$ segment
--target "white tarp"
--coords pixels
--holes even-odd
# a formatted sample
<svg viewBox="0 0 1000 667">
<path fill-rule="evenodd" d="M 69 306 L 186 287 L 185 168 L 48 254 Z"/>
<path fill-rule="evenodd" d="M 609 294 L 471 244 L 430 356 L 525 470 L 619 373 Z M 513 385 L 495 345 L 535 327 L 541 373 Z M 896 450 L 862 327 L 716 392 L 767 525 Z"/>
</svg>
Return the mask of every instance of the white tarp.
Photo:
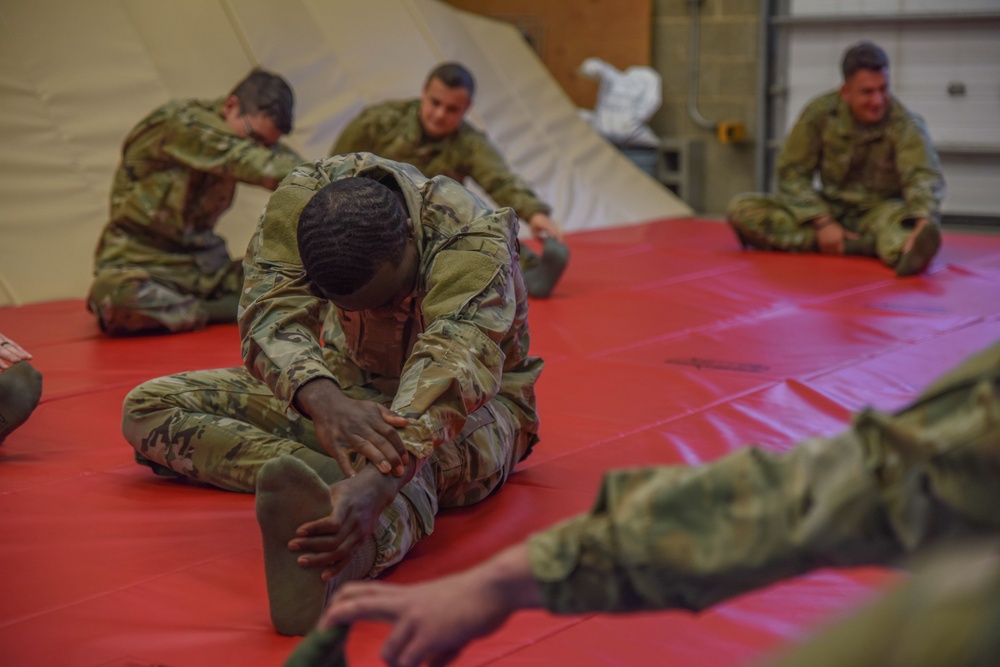
<svg viewBox="0 0 1000 667">
<path fill-rule="evenodd" d="M 308 158 L 324 157 L 341 129 L 363 106 L 386 99 L 418 96 L 425 74 L 440 61 L 453 60 L 466 64 L 477 78 L 478 90 L 470 120 L 485 129 L 514 168 L 554 207 L 554 216 L 570 231 L 690 214 L 689 208 L 631 164 L 590 129 L 515 29 L 505 24 L 462 12 L 434 0 L 283 0 L 171 0 L 165 3 L 148 0 L 9 0 L 0 17 L 0 306 L 85 295 L 91 279 L 93 249 L 106 218 L 108 194 L 122 139 L 139 118 L 172 97 L 221 97 L 255 64 L 280 73 L 290 81 L 296 93 L 296 128 L 288 142 Z M 268 193 L 258 188 L 240 186 L 235 205 L 219 224 L 233 254 L 241 255 Z"/>
</svg>

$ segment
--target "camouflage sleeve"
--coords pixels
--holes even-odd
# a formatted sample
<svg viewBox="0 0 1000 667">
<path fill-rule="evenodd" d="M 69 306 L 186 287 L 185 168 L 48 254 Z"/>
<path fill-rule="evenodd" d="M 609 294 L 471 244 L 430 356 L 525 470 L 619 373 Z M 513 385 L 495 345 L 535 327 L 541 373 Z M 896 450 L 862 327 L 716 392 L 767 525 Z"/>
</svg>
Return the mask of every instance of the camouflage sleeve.
<svg viewBox="0 0 1000 667">
<path fill-rule="evenodd" d="M 244 364 L 250 373 L 267 384 L 286 410 L 291 407 L 296 391 L 308 381 L 321 377 L 335 379 L 323 360 L 320 340 L 324 300 L 313 295 L 301 263 L 297 245 L 297 221 L 303 207 L 314 191 L 285 183 L 269 200 L 250 243 L 243 263 L 245 277 L 238 318 Z"/>
<path fill-rule="evenodd" d="M 239 181 L 274 189 L 278 184 L 302 159 L 296 152 L 280 143 L 272 149 L 261 145 L 252 140 L 239 137 L 220 128 L 218 118 L 209 111 L 189 110 L 172 118 L 165 129 L 164 141 L 159 150 L 175 161 L 193 170 L 234 178 Z"/>
<path fill-rule="evenodd" d="M 404 367 L 398 390 L 391 407 L 412 422 L 402 432 L 403 441 L 409 450 L 419 457 L 426 457 L 438 446 L 459 436 L 469 414 L 493 398 L 499 389 L 504 358 L 500 345 L 516 316 L 517 302 L 510 268 L 512 260 L 506 244 L 474 237 L 462 237 L 435 256 L 427 282 L 427 291 L 422 307 L 427 327 L 420 337 Z M 510 209 L 491 213 L 491 224 L 508 230 L 513 228 Z"/>
<path fill-rule="evenodd" d="M 821 440 L 807 441 L 786 454 L 775 454 L 748 446 L 714 463 L 696 468 L 677 466 L 607 472 L 592 512 L 569 520 L 530 538 L 528 545 L 532 569 L 542 591 L 545 606 L 553 612 L 631 611 L 676 608 L 700 610 L 720 601 L 820 566 L 882 562 L 903 552 L 883 509 L 873 474 L 866 468 L 863 447 L 853 439 L 824 446 Z"/>
<path fill-rule="evenodd" d="M 489 194 L 499 205 L 512 208 L 521 219 L 527 220 L 536 212 L 551 214 L 551 207 L 544 203 L 522 179 L 511 171 L 504 160 L 486 137 L 476 131 L 466 133 L 463 141 L 464 145 L 462 151 L 467 160 L 468 172 L 473 180 Z"/>
<path fill-rule="evenodd" d="M 831 212 L 828 208 L 813 185 L 813 179 L 818 168 L 822 149 L 821 111 L 815 102 L 806 107 L 786 139 L 777 160 L 777 187 L 780 198 L 793 214 L 797 222 L 801 224 Z"/>
<path fill-rule="evenodd" d="M 906 203 L 907 218 L 925 218 L 939 222 L 941 202 L 944 196 L 945 186 L 938 157 L 924 123 L 919 117 L 911 116 L 902 126 L 901 132 L 896 143 L 896 164 L 903 187 L 903 197 Z"/>
</svg>

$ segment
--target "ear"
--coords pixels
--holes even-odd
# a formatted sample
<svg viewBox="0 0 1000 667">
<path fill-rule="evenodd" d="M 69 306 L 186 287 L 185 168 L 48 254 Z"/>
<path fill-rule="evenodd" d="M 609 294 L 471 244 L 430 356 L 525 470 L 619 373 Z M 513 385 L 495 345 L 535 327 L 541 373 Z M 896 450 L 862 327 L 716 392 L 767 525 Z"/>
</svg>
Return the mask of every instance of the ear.
<svg viewBox="0 0 1000 667">
<path fill-rule="evenodd" d="M 847 84 L 845 81 L 841 86 L 839 90 L 840 97 L 845 100 L 847 96 Z"/>
<path fill-rule="evenodd" d="M 234 95 L 230 95 L 223 103 L 223 112 L 227 115 L 233 113 L 240 114 L 240 103 L 238 97 Z"/>
</svg>

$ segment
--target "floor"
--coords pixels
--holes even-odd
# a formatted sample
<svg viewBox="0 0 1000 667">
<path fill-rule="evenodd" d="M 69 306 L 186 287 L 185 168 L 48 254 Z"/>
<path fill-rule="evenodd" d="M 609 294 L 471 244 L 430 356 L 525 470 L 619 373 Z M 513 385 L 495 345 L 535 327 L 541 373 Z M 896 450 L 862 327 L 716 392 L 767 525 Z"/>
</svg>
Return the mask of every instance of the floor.
<svg viewBox="0 0 1000 667">
<path fill-rule="evenodd" d="M 561 518 L 588 508 L 604 469 L 651 464 L 701 464 L 751 441 L 781 451 L 807 435 L 836 433 L 863 404 L 891 409 L 909 400 L 938 373 L 1000 337 L 1000 236 L 947 231 L 942 252 L 926 275 L 902 280 L 875 260 L 741 252 L 725 224 L 683 219 L 571 235 L 572 262 L 553 299 L 531 303 L 532 349 L 548 361 L 538 388 L 543 440 L 504 489 L 475 508 L 444 513 L 435 532 L 386 578 L 397 583 L 423 580 L 469 565 Z M 240 364 L 236 326 L 219 326 L 187 335 L 109 340 L 102 337 L 79 299 L 0 309 L 0 330 L 31 350 L 46 380 L 42 402 L 33 417 L 0 448 L 0 654 L 6 665 L 108 667 L 279 666 L 298 640 L 276 635 L 269 626 L 253 497 L 162 481 L 134 463 L 119 430 L 121 399 L 142 380 L 171 372 Z M 825 570 L 729 601 L 700 616 L 678 611 L 622 617 L 599 615 L 556 617 L 538 611 L 517 616 L 497 634 L 468 648 L 458 665 L 725 666 L 754 663 L 858 604 L 902 576 L 881 568 Z M 350 665 L 375 665 L 383 627 L 359 624 L 348 643 Z"/>
</svg>

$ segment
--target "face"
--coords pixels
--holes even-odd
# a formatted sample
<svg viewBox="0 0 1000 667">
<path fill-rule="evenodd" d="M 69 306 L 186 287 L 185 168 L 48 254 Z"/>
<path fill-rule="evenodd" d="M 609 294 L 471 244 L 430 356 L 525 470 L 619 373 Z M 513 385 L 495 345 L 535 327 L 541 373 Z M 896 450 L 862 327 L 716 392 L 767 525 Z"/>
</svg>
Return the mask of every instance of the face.
<svg viewBox="0 0 1000 667">
<path fill-rule="evenodd" d="M 231 96 L 223 104 L 223 115 L 226 123 L 237 136 L 251 139 L 261 145 L 270 148 L 277 144 L 283 134 L 268 115 L 261 113 L 251 115 L 242 113 L 238 98 Z"/>
<path fill-rule="evenodd" d="M 415 285 L 419 258 L 415 243 L 411 238 L 404 249 L 403 256 L 397 267 L 385 261 L 370 281 L 352 294 L 343 296 L 327 294 L 327 298 L 342 310 L 349 311 L 372 310 L 401 303 L 413 290 Z"/>
<path fill-rule="evenodd" d="M 843 85 L 840 92 L 841 97 L 847 104 L 855 120 L 862 124 L 873 124 L 881 121 L 887 112 L 889 100 L 889 82 L 888 73 L 885 69 L 877 71 L 861 69 L 854 73 Z"/>
<path fill-rule="evenodd" d="M 460 125 L 471 104 L 471 99 L 468 91 L 461 87 L 450 88 L 436 78 L 430 80 L 422 93 L 420 107 L 420 120 L 424 133 L 431 138 L 439 138 L 455 132 Z"/>
</svg>

